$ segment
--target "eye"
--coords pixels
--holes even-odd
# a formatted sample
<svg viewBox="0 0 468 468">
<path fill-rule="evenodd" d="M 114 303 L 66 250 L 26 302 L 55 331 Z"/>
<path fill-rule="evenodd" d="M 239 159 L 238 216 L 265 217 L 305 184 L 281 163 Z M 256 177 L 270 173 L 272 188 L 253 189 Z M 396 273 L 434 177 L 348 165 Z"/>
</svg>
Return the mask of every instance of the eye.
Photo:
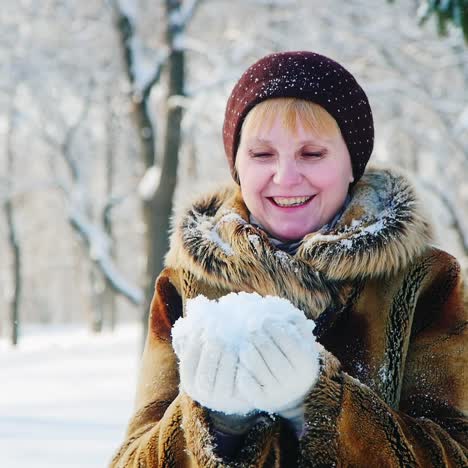
<svg viewBox="0 0 468 468">
<path fill-rule="evenodd" d="M 253 158 L 267 158 L 272 156 L 273 154 L 273 153 L 266 151 L 249 151 L 249 155 Z"/>
<path fill-rule="evenodd" d="M 325 152 L 321 151 L 316 151 L 318 152 L 303 152 L 302 155 L 307 158 L 320 158 L 324 156 Z"/>
</svg>

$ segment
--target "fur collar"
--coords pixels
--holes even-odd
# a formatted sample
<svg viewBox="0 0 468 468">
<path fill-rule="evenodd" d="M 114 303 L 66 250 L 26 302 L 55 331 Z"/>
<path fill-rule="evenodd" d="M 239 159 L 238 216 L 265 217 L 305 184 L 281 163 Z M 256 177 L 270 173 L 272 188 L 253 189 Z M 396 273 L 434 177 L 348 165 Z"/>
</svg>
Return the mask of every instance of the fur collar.
<svg viewBox="0 0 468 468">
<path fill-rule="evenodd" d="M 336 298 L 341 302 L 346 293 L 342 285 L 353 280 L 393 274 L 406 266 L 425 250 L 431 238 L 431 231 L 412 187 L 406 178 L 393 169 L 369 169 L 352 190 L 350 202 L 332 229 L 308 234 L 295 254 L 291 255 L 275 248 L 264 231 L 248 222 L 249 213 L 242 199 L 239 187 L 233 184 L 208 195 L 200 197 L 191 207 L 175 220 L 170 249 L 165 262 L 170 267 L 187 269 L 197 277 L 214 286 L 286 297 L 303 310 L 312 309 L 312 316 L 316 316 Z M 310 291 L 314 291 L 313 298 L 309 297 Z"/>
</svg>

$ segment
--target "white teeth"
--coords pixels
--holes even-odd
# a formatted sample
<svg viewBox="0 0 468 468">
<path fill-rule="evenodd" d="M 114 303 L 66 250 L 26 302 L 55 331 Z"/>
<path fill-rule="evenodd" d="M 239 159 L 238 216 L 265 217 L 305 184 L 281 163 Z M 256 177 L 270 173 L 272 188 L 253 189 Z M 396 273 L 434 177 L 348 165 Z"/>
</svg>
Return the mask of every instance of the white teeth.
<svg viewBox="0 0 468 468">
<path fill-rule="evenodd" d="M 287 206 L 298 206 L 303 204 L 310 200 L 313 197 L 272 197 L 272 198 L 277 205 L 286 207 Z"/>
</svg>

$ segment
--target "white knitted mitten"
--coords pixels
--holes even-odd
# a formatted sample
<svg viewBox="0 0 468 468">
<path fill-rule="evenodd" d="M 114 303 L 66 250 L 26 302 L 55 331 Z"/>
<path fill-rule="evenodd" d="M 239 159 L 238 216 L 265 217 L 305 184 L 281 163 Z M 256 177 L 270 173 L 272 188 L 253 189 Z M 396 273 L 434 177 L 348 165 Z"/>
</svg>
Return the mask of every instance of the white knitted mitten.
<svg viewBox="0 0 468 468">
<path fill-rule="evenodd" d="M 231 347 L 227 346 L 207 329 L 189 336 L 174 336 L 173 345 L 179 360 L 180 387 L 196 401 L 207 408 L 229 414 L 244 415 L 256 409 L 238 392 L 236 376 L 238 375 L 239 359 L 238 354 Z"/>
<path fill-rule="evenodd" d="M 319 372 L 319 353 L 322 348 L 316 341 L 311 331 L 292 323 L 273 323 L 264 325 L 262 330 L 254 333 L 249 343 L 240 350 L 240 358 L 241 366 L 239 370 L 238 381 L 239 392 L 254 408 L 271 413 L 276 413 L 290 420 L 299 433 L 303 418 L 303 400 L 317 380 Z"/>
</svg>

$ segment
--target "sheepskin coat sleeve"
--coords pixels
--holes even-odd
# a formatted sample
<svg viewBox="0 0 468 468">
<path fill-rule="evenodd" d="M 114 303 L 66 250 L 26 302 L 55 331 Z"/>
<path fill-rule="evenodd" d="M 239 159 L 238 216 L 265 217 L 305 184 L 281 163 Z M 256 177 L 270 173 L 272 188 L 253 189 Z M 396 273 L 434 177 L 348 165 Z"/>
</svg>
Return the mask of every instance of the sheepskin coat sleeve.
<svg viewBox="0 0 468 468">
<path fill-rule="evenodd" d="M 415 466 L 468 466 L 468 446 L 467 311 L 459 265 L 454 258 L 430 245 L 430 230 L 412 189 L 404 177 L 390 170 L 370 170 L 356 186 L 351 201 L 333 231 L 316 233 L 306 237 L 296 254 L 290 255 L 276 249 L 261 230 L 249 224 L 245 206 L 236 188 L 228 188 L 197 201 L 177 222 L 165 269 L 157 280 L 149 318 L 149 329 L 142 361 L 134 415 L 130 422 L 125 440 L 111 463 L 111 467 L 200 467 Z M 250 291 L 285 297 L 316 322 L 315 336 L 324 346 L 319 380 L 306 397 L 304 430 L 300 440 L 282 418 L 265 416 L 249 431 L 239 452 L 232 458 L 221 458 L 216 449 L 214 435 L 206 409 L 179 390 L 178 366 L 171 342 L 171 326 L 183 313 L 186 299 L 202 294 L 212 299 L 232 291 Z"/>
</svg>

